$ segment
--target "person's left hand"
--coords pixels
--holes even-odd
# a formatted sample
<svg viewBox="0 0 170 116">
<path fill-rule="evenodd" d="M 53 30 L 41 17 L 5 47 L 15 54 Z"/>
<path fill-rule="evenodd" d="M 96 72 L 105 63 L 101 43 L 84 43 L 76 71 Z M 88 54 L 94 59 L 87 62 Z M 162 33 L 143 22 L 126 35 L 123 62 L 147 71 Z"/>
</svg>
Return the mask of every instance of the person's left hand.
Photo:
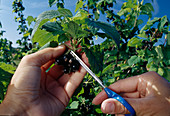
<svg viewBox="0 0 170 116">
<path fill-rule="evenodd" d="M 79 71 L 76 72 L 71 74 L 63 74 L 62 67 L 58 65 L 54 65 L 47 73 L 46 70 L 52 65 L 50 64 L 54 63 L 55 59 L 56 58 L 63 54 L 65 50 L 65 46 L 60 46 L 56 48 L 49 48 L 39 51 L 36 53 L 29 55 L 25 56 L 21 61 L 14 75 L 8 88 L 7 94 L 4 100 L 0 106 L 0 114 L 24 115 L 47 116 L 59 115 L 63 112 L 76 88 L 78 87 L 86 73 L 85 69 L 81 67 L 80 67 Z M 87 63 L 87 59 L 85 55 L 86 54 L 82 55 L 82 59 L 86 63 Z"/>
</svg>

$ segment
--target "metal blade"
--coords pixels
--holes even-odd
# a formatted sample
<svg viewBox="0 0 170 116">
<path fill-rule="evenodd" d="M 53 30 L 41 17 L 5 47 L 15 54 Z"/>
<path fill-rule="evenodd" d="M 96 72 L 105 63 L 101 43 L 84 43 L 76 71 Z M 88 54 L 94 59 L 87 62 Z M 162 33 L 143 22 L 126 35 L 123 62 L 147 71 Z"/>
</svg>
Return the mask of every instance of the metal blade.
<svg viewBox="0 0 170 116">
<path fill-rule="evenodd" d="M 97 82 L 104 88 L 106 88 L 103 84 L 101 80 L 95 75 L 83 61 L 71 50 L 70 53 L 81 65 L 84 69 L 85 67 L 85 69 Z"/>
</svg>

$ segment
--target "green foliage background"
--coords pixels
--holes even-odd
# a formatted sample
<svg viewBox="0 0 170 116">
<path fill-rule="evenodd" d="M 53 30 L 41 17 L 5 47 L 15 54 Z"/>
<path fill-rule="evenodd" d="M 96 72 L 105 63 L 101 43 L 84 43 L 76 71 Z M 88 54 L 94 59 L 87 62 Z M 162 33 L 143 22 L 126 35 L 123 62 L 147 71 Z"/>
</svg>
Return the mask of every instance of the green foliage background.
<svg viewBox="0 0 170 116">
<path fill-rule="evenodd" d="M 40 49 L 43 49 L 47 47 L 54 47 L 59 44 L 63 44 L 67 41 L 71 41 L 71 48 L 74 52 L 79 49 L 79 45 L 81 45 L 81 51 L 86 53 L 90 63 L 90 67 L 101 80 L 108 86 L 118 80 L 141 74 L 150 71 L 155 71 L 165 78 L 170 81 L 170 42 L 169 21 L 166 16 L 160 17 L 152 17 L 154 9 L 151 3 L 147 3 L 147 1 L 131 0 L 124 2 L 119 12 L 117 14 L 112 10 L 116 4 L 116 0 L 78 0 L 76 4 L 75 15 L 68 9 L 64 7 L 64 0 L 49 0 L 49 6 L 57 5 L 57 10 L 44 11 L 43 13 L 36 17 L 29 16 L 25 19 L 23 12 L 25 10 L 22 0 L 14 0 L 12 5 L 13 11 L 16 15 L 15 19 L 19 26 L 18 27 L 19 34 L 23 35 L 22 39 L 17 40 L 19 47 L 17 48 L 12 48 L 12 43 L 5 38 L 1 38 L 0 43 L 0 96 L 0 100 L 2 101 L 6 92 L 7 87 L 20 59 L 25 55 L 35 52 Z M 88 73 L 79 87 L 76 91 L 65 111 L 62 115 L 103 115 L 100 109 L 100 106 L 95 106 L 91 103 L 93 98 L 101 91 L 101 87 L 95 82 Z M 95 38 L 103 38 L 105 41 L 97 45 L 93 43 Z M 100 20 L 101 13 L 106 16 L 105 20 Z M 32 22 L 35 22 L 34 28 L 29 27 Z M 0 36 L 3 37 L 4 30 L 3 32 L 2 30 Z M 166 42 L 160 42 L 163 38 Z M 143 22 L 147 19 L 147 22 Z"/>
</svg>

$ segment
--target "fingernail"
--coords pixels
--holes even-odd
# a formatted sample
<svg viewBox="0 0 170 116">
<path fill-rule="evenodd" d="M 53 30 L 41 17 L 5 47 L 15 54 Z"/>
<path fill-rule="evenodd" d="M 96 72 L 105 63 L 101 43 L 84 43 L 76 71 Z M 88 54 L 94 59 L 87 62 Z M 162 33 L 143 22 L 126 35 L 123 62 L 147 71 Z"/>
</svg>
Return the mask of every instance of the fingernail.
<svg viewBox="0 0 170 116">
<path fill-rule="evenodd" d="M 64 48 L 66 46 L 63 45 L 61 45 L 56 48 Z"/>
<path fill-rule="evenodd" d="M 114 112 L 115 108 L 114 104 L 112 103 L 105 103 L 107 104 L 102 104 L 102 107 L 104 111 L 105 109 L 105 113 L 113 114 L 112 113 Z"/>
</svg>

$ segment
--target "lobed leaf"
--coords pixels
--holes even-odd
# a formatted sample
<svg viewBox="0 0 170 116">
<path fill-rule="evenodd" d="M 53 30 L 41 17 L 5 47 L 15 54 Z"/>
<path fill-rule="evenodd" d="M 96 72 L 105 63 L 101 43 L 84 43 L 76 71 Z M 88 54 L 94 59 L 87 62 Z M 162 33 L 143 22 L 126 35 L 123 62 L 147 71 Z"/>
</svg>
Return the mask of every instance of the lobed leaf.
<svg viewBox="0 0 170 116">
<path fill-rule="evenodd" d="M 58 46 L 58 42 L 54 41 L 51 41 L 47 43 L 38 50 L 40 50 L 50 47 L 57 47 Z"/>
<path fill-rule="evenodd" d="M 62 27 L 60 23 L 56 22 L 48 22 L 44 24 L 41 28 L 41 29 L 45 29 L 46 31 L 55 33 L 59 34 L 63 34 L 64 32 L 62 29 Z"/>
<path fill-rule="evenodd" d="M 38 42 L 40 46 L 43 46 L 44 45 L 50 41 L 57 41 L 58 40 L 57 36 L 55 36 L 51 33 L 44 30 L 38 29 L 34 36 L 33 40 L 32 38 L 33 43 L 36 42 Z"/>
<path fill-rule="evenodd" d="M 89 63 L 91 68 L 94 72 L 94 73 L 98 74 L 99 72 L 103 70 L 103 62 L 104 54 L 99 45 L 96 45 L 92 47 L 89 49 L 87 48 L 83 51 L 87 54 L 86 55 L 88 58 Z"/>
<path fill-rule="evenodd" d="M 88 25 L 88 26 L 92 26 L 92 27 L 100 29 L 106 33 L 108 35 L 114 40 L 118 47 L 121 45 L 119 45 L 120 43 L 120 35 L 114 26 L 110 25 L 110 24 L 98 21 L 94 21 L 86 20 Z"/>
<path fill-rule="evenodd" d="M 68 17 L 73 16 L 70 10 L 62 8 L 61 8 L 57 10 L 54 10 L 46 11 L 42 13 L 38 16 L 32 32 L 31 38 L 33 38 L 34 35 L 38 28 L 42 26 L 44 24 L 51 19 L 55 18 L 56 17 L 63 17 L 61 16 Z"/>
</svg>

